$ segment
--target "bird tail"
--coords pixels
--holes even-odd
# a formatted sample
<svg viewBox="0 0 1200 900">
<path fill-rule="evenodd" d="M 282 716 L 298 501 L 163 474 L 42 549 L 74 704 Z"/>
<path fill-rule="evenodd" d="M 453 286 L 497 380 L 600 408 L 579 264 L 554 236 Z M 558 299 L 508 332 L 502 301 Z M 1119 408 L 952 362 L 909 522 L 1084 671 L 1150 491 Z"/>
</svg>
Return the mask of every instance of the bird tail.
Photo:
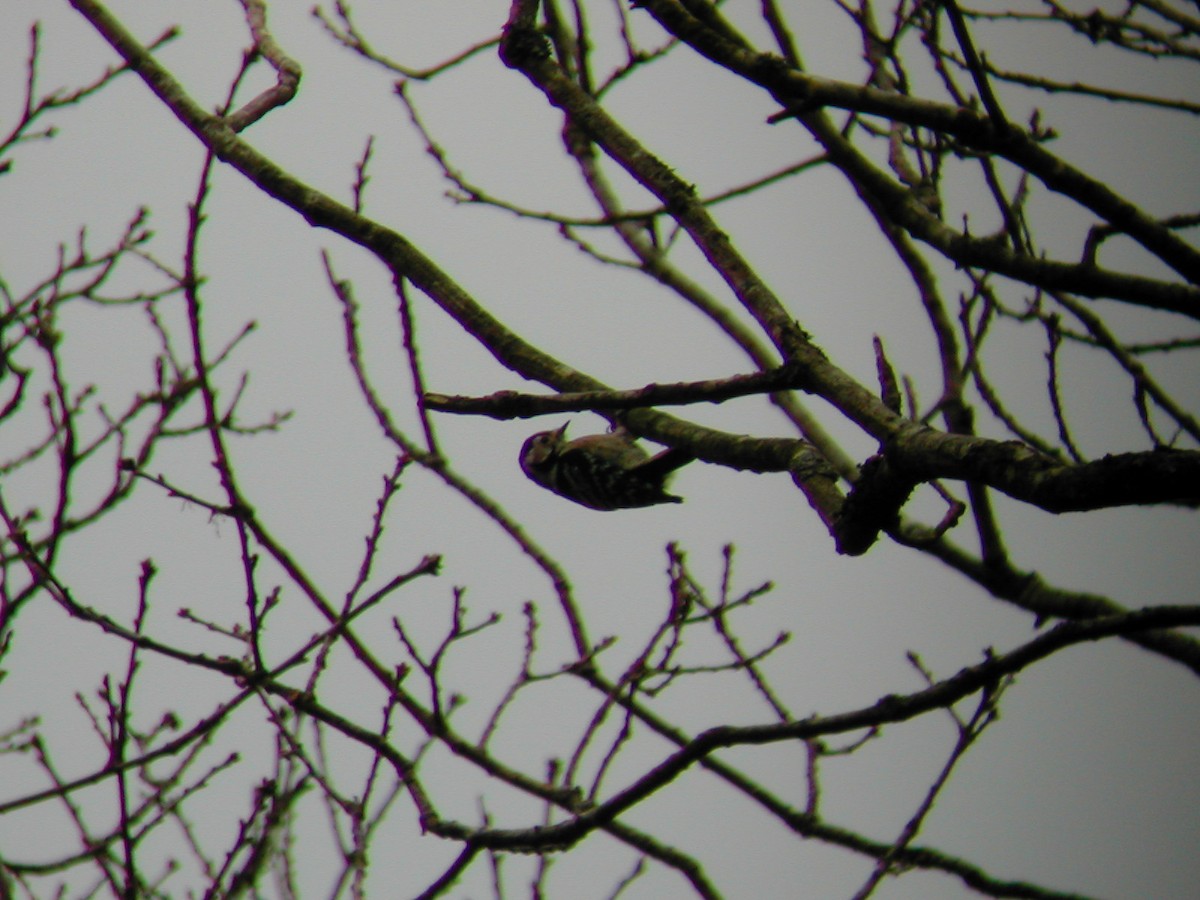
<svg viewBox="0 0 1200 900">
<path fill-rule="evenodd" d="M 672 472 L 697 459 L 693 454 L 680 448 L 672 447 L 662 451 L 637 466 L 638 472 L 652 478 L 664 478 Z"/>
</svg>

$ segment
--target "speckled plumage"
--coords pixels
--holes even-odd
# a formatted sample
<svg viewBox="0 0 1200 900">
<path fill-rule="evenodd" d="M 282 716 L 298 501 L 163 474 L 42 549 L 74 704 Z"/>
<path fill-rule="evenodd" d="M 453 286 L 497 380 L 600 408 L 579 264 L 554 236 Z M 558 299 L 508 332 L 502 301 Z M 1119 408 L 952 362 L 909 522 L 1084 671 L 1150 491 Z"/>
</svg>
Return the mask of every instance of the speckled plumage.
<svg viewBox="0 0 1200 900">
<path fill-rule="evenodd" d="M 665 480 L 670 473 L 694 459 L 688 452 L 670 448 L 652 457 L 636 443 L 632 435 L 623 428 L 604 434 L 589 435 L 567 441 L 565 425 L 558 430 L 541 432 L 526 440 L 520 454 L 521 468 L 530 479 L 558 495 L 591 509 L 606 510 L 637 508 L 667 503 L 681 503 L 683 498 L 665 492 Z"/>
</svg>

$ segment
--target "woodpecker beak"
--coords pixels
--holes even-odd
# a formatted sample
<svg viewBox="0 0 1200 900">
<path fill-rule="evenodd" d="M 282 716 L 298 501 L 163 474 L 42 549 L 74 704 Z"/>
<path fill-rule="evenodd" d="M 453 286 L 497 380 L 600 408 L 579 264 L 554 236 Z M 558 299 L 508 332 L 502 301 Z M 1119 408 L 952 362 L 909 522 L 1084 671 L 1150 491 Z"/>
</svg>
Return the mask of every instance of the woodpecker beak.
<svg viewBox="0 0 1200 900">
<path fill-rule="evenodd" d="M 565 440 L 566 431 L 570 424 L 570 419 L 559 429 L 552 433 L 556 440 Z"/>
</svg>

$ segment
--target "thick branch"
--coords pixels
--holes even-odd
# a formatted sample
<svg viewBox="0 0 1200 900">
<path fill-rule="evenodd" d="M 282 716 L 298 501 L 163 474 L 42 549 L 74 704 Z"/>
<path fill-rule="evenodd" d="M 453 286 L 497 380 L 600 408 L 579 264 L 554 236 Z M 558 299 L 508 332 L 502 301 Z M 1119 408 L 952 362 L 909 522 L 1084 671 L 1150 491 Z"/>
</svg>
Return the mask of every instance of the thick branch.
<svg viewBox="0 0 1200 900">
<path fill-rule="evenodd" d="M 1174 503 L 1190 506 L 1200 504 L 1200 452 L 1164 449 L 1135 453 L 1112 454 L 1088 463 L 1067 464 L 1051 459 L 1019 442 L 1000 442 L 971 436 L 946 434 L 929 429 L 916 429 L 887 444 L 884 454 L 899 476 L 917 481 L 950 478 L 986 484 L 1010 496 L 1054 513 L 1082 511 L 1120 506 Z"/>
<path fill-rule="evenodd" d="M 955 137 L 969 148 L 1002 156 L 1034 175 L 1053 191 L 1067 195 L 1143 245 L 1193 284 L 1200 283 L 1200 252 L 1110 188 L 1042 148 L 1034 138 L 1017 128 L 999 128 L 987 115 L 957 107 L 811 75 L 790 66 L 781 58 L 752 50 L 692 17 L 677 0 L 649 0 L 643 4 L 661 25 L 710 60 L 765 88 L 784 106 L 799 115 L 827 106 L 872 114 Z M 836 164 L 846 167 L 915 235 L 962 265 L 983 267 L 1038 286 L 1069 291 L 1091 297 L 1108 297 L 1200 317 L 1200 289 L 1100 269 L 1094 266 L 1046 260 L 1024 255 L 1005 246 L 953 231 L 911 198 L 909 191 L 877 169 L 845 140 L 832 140 L 823 130 L 821 137 Z"/>
</svg>

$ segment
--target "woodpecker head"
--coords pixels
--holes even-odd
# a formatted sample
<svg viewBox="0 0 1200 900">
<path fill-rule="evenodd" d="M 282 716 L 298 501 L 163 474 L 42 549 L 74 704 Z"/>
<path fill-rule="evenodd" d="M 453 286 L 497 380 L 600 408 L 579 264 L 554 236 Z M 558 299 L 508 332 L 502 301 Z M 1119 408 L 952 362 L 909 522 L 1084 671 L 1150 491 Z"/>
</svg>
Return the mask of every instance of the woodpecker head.
<svg viewBox="0 0 1200 900">
<path fill-rule="evenodd" d="M 538 483 L 545 484 L 547 471 L 553 464 L 556 457 L 567 444 L 565 435 L 569 422 L 557 430 L 540 432 L 533 435 L 524 442 L 520 454 L 520 466 L 527 476 Z"/>
</svg>

